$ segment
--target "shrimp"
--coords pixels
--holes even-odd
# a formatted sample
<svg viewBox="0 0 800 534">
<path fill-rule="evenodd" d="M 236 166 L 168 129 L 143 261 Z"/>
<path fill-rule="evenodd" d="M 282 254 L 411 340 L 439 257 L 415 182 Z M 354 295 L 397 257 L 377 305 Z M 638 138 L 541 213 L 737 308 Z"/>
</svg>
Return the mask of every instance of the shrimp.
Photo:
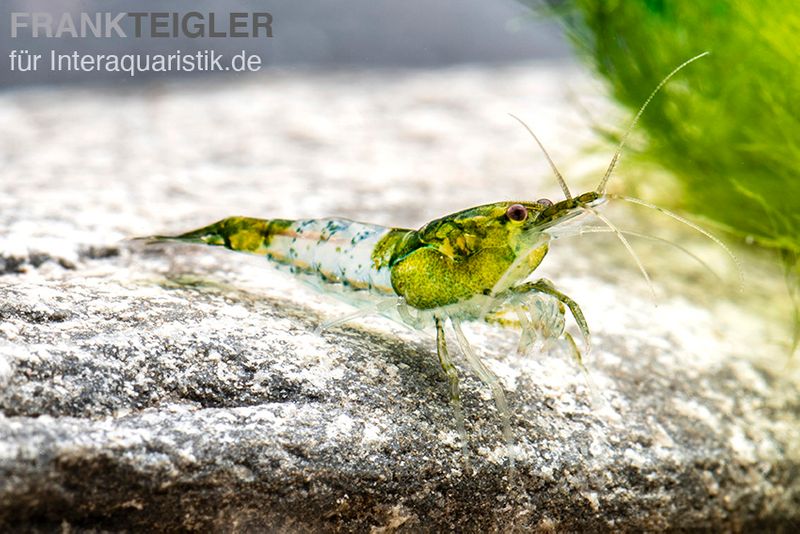
<svg viewBox="0 0 800 534">
<path fill-rule="evenodd" d="M 476 206 L 432 221 L 417 229 L 391 228 L 336 218 L 295 220 L 228 217 L 210 225 L 176 236 L 153 236 L 145 239 L 178 241 L 225 247 L 231 250 L 264 256 L 274 265 L 303 279 L 325 293 L 330 293 L 358 307 L 358 312 L 322 325 L 320 330 L 368 314 L 380 314 L 416 329 L 435 329 L 438 360 L 448 383 L 450 401 L 463 452 L 468 463 L 467 439 L 457 369 L 448 347 L 445 331 L 448 322 L 469 368 L 491 390 L 501 421 L 509 463 L 514 466 L 511 414 L 501 381 L 474 351 L 461 328 L 464 323 L 477 321 L 521 329 L 519 348 L 523 352 L 538 342 L 563 345 L 588 377 L 582 359 L 591 349 L 589 326 L 579 305 L 547 279 L 528 280 L 547 255 L 552 240 L 563 235 L 570 222 L 592 215 L 601 220 L 631 254 L 649 285 L 649 276 L 624 235 L 637 235 L 621 231 L 595 208 L 614 197 L 639 203 L 643 201 L 606 194 L 606 187 L 628 137 L 645 108 L 663 85 L 682 68 L 708 53 L 703 53 L 681 64 L 659 83 L 636 115 L 622 139 L 597 189 L 573 197 L 560 172 L 532 130 L 518 119 L 537 142 L 551 166 L 565 196 L 564 200 L 506 201 Z M 703 233 L 734 257 L 720 240 L 674 213 L 655 208 Z M 565 327 L 567 309 L 582 337 L 583 351 Z"/>
</svg>

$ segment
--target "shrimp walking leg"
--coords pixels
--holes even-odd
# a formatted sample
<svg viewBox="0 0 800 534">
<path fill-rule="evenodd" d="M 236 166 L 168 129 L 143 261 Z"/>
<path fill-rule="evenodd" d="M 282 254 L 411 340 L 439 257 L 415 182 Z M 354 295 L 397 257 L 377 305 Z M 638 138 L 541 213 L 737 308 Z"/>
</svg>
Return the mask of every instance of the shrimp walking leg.
<svg viewBox="0 0 800 534">
<path fill-rule="evenodd" d="M 371 315 L 376 312 L 376 308 L 365 308 L 341 317 L 327 321 L 317 326 L 314 331 L 315 336 L 331 328 L 344 324 L 353 320 Z"/>
<path fill-rule="evenodd" d="M 583 361 L 581 353 L 571 334 L 565 331 L 564 336 L 566 340 L 571 354 L 574 361 L 580 370 L 583 376 L 590 394 L 593 407 L 603 409 L 609 404 L 606 399 L 602 394 L 596 385 Z"/>
<path fill-rule="evenodd" d="M 603 408 L 607 403 L 592 379 L 582 358 L 590 351 L 590 332 L 584 315 L 578 304 L 568 296 L 556 289 L 548 279 L 541 279 L 536 281 L 513 287 L 508 290 L 519 296 L 533 291 L 551 296 L 567 307 L 570 311 L 581 332 L 585 345 L 584 354 L 582 354 L 570 332 L 563 331 L 562 335 L 572 358 L 584 377 L 592 402 L 592 406 Z"/>
<path fill-rule="evenodd" d="M 590 338 L 590 333 L 587 322 L 583 313 L 578 304 L 572 299 L 563 293 L 556 289 L 552 282 L 546 279 L 540 279 L 536 281 L 522 284 L 508 289 L 507 291 L 520 295 L 533 291 L 549 295 L 555 298 L 568 307 L 580 330 L 585 346 L 585 354 L 589 352 L 591 347 Z"/>
<path fill-rule="evenodd" d="M 469 466 L 466 429 L 460 394 L 458 374 L 447 348 L 444 329 L 444 320 L 436 316 L 435 321 L 437 336 L 437 350 L 440 364 L 448 380 L 449 386 L 449 398 L 455 417 L 457 429 L 461 443 L 463 456 L 468 467 Z"/>
<path fill-rule="evenodd" d="M 503 430 L 503 434 L 506 444 L 510 465 L 514 467 L 513 442 L 513 437 L 510 422 L 510 412 L 503 387 L 497 377 L 483 362 L 476 354 L 469 343 L 461 328 L 459 321 L 450 319 L 460 347 L 466 359 L 469 366 L 479 379 L 491 389 L 497 409 L 501 417 Z"/>
<path fill-rule="evenodd" d="M 367 317 L 371 315 L 382 313 L 396 306 L 396 299 L 392 299 L 372 305 L 364 307 L 354 312 L 325 322 L 317 326 L 313 333 L 317 335 L 333 327 L 338 326 L 359 318 Z"/>
</svg>

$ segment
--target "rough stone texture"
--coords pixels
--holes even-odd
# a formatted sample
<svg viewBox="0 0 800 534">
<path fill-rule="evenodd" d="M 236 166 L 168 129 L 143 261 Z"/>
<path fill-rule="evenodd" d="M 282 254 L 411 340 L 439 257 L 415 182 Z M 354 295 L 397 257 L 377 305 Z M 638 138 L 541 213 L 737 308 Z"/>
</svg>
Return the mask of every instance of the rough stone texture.
<svg viewBox="0 0 800 534">
<path fill-rule="evenodd" d="M 131 246 L 124 237 L 191 228 L 230 214 L 285 217 L 337 215 L 385 224 L 411 226 L 469 205 L 506 198 L 558 197 L 558 189 L 530 140 L 504 113 L 515 112 L 530 120 L 568 176 L 579 173 L 578 150 L 590 137 L 574 98 L 563 96 L 566 82 L 579 94 L 600 95 L 600 90 L 568 68 L 533 66 L 418 72 L 281 73 L 208 85 L 169 85 L 119 92 L 79 90 L 8 93 L 0 96 L 2 179 L 0 189 L 0 529 L 55 530 L 64 528 L 418 532 L 443 531 L 795 530 L 800 520 L 800 429 L 797 373 L 775 347 L 773 323 L 747 311 L 723 284 L 668 250 L 639 244 L 659 280 L 657 308 L 619 244 L 600 234 L 556 243 L 541 270 L 584 307 L 596 344 L 588 364 L 607 405 L 592 405 L 581 375 L 561 353 L 518 356 L 515 333 L 475 324 L 467 334 L 508 389 L 518 450 L 517 471 L 510 477 L 496 413 L 486 388 L 470 376 L 463 383 L 473 473 L 465 470 L 431 336 L 373 318 L 314 334 L 318 322 L 347 313 L 348 308 L 306 289 L 257 259 L 208 248 Z M 667 232 L 724 270 L 716 253 L 650 213 L 642 224 Z M 611 211 L 617 221 L 641 224 L 628 212 Z"/>
</svg>

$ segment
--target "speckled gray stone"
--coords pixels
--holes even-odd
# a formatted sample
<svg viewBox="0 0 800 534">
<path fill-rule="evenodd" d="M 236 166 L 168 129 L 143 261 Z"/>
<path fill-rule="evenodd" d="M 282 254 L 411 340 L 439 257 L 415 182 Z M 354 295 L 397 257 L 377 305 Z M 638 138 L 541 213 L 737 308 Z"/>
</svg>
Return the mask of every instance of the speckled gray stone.
<svg viewBox="0 0 800 534">
<path fill-rule="evenodd" d="M 794 531 L 800 520 L 800 406 L 796 369 L 780 360 L 770 323 L 728 297 L 731 289 L 667 250 L 642 254 L 657 276 L 657 307 L 620 246 L 603 235 L 555 243 L 541 271 L 582 305 L 595 336 L 590 371 L 607 404 L 594 403 L 580 373 L 558 352 L 520 356 L 514 332 L 474 324 L 467 334 L 509 391 L 517 453 L 517 471 L 510 477 L 499 420 L 485 386 L 465 375 L 463 389 L 473 472 L 466 472 L 430 333 L 414 332 L 380 319 L 361 320 L 314 335 L 316 325 L 350 310 L 270 269 L 263 260 L 204 247 L 131 245 L 125 237 L 186 229 L 232 214 L 284 217 L 337 215 L 384 224 L 416 226 L 444 213 L 492 200 L 559 195 L 533 143 L 504 113 L 515 112 L 532 123 L 568 176 L 578 172 L 577 155 L 590 133 L 561 86 L 598 97 L 600 90 L 569 68 L 533 65 L 490 69 L 463 68 L 437 72 L 276 73 L 212 84 L 170 85 L 116 92 L 73 90 L 9 93 L 0 96 L 2 175 L 0 190 L 0 529 L 138 529 L 311 532 L 753 530 Z M 732 278 L 713 250 L 700 248 L 713 266 Z M 695 242 L 672 227 L 684 245 Z"/>
</svg>

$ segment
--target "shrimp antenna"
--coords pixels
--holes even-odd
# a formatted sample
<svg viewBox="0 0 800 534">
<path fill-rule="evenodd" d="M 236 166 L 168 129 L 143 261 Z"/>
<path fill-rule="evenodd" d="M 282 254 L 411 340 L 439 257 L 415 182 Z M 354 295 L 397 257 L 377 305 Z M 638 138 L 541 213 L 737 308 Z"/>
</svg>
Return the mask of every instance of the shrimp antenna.
<svg viewBox="0 0 800 534">
<path fill-rule="evenodd" d="M 670 72 L 656 87 L 651 93 L 639 110 L 623 136 L 619 145 L 602 180 L 595 191 L 599 194 L 604 194 L 607 183 L 614 169 L 624 147 L 632 131 L 650 102 L 658 92 L 672 77 L 689 64 L 701 58 L 710 54 L 710 52 L 706 51 L 687 60 Z"/>
<path fill-rule="evenodd" d="M 671 211 L 647 202 L 637 198 L 619 195 L 608 195 L 609 198 L 623 201 L 653 209 L 695 230 L 710 240 L 722 249 L 732 261 L 736 269 L 739 282 L 739 290 L 743 292 L 744 286 L 744 275 L 741 263 L 731 249 L 727 246 L 717 237 L 697 224 Z"/>
<path fill-rule="evenodd" d="M 610 220 L 597 211 L 587 206 L 582 208 L 593 214 L 605 224 L 617 237 L 634 260 L 648 285 L 648 287 L 654 298 L 656 298 L 655 290 L 649 275 L 643 264 L 628 241 L 624 236 L 622 231 L 615 226 Z"/>
<path fill-rule="evenodd" d="M 557 168 L 555 164 L 543 145 L 532 130 L 522 119 L 511 113 L 508 114 L 520 123 L 529 133 L 534 139 L 544 154 L 552 169 L 562 190 L 564 193 L 567 200 L 573 199 L 565 181 L 562 175 Z"/>
<path fill-rule="evenodd" d="M 690 257 L 711 273 L 717 280 L 722 281 L 722 277 L 712 269 L 708 263 L 685 247 L 667 239 L 657 236 L 637 232 L 629 230 L 625 230 L 619 229 L 623 235 L 641 238 L 671 246 Z M 578 233 L 574 236 L 581 236 L 587 233 L 605 233 L 614 232 L 610 228 L 599 226 L 585 226 L 580 228 Z"/>
</svg>

